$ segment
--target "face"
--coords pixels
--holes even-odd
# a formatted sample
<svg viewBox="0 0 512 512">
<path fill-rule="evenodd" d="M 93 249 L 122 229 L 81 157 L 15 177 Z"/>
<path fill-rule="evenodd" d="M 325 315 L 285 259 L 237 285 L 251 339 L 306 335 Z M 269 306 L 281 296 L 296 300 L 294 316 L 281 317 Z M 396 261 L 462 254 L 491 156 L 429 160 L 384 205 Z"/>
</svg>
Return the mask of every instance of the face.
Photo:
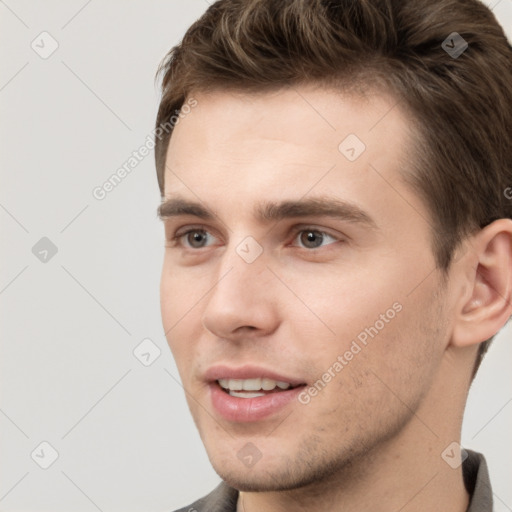
<svg viewBox="0 0 512 512">
<path fill-rule="evenodd" d="M 282 490 L 308 485 L 367 460 L 410 427 L 410 420 L 431 386 L 446 343 L 444 328 L 447 313 L 431 247 L 429 218 L 425 207 L 401 179 L 400 170 L 407 165 L 408 120 L 384 94 L 356 98 L 324 89 L 305 88 L 253 95 L 220 92 L 196 95 L 197 105 L 176 127 L 169 145 L 165 175 L 165 203 L 161 210 L 165 225 L 166 245 L 161 284 L 161 304 L 164 327 L 187 395 L 188 404 L 214 468 L 227 482 L 241 490 Z"/>
</svg>

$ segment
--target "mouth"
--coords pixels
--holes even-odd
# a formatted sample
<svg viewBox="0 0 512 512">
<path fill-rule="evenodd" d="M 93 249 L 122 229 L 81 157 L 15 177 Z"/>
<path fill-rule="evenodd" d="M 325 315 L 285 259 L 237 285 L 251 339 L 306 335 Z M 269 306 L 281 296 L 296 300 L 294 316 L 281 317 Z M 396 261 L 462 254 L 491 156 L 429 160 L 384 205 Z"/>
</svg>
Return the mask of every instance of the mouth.
<svg viewBox="0 0 512 512">
<path fill-rule="evenodd" d="M 238 379 L 232 379 L 224 378 L 216 380 L 216 382 L 223 391 L 233 397 L 246 399 L 262 397 L 266 396 L 270 394 L 277 393 L 303 386 L 306 384 L 294 385 L 288 382 L 274 380 L 269 378 L 261 377 L 262 378 Z"/>
<path fill-rule="evenodd" d="M 255 422 L 273 417 L 285 409 L 299 405 L 298 396 L 307 383 L 260 367 L 247 366 L 237 368 L 222 366 L 209 368 L 204 377 L 208 384 L 212 406 L 216 413 L 229 422 Z"/>
</svg>

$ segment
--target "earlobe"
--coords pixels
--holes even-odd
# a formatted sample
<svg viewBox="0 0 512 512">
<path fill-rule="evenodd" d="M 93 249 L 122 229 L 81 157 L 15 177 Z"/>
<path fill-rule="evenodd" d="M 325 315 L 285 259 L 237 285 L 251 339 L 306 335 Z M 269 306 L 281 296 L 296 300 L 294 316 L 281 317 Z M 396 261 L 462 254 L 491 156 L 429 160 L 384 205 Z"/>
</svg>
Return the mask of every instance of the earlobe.
<svg viewBox="0 0 512 512">
<path fill-rule="evenodd" d="M 452 346 L 463 347 L 477 344 L 494 336 L 503 326 L 512 314 L 512 219 L 499 219 L 485 227 L 472 238 L 472 250 L 473 258 L 459 263 L 471 266 L 466 271 L 470 293 L 464 297 L 459 305 L 451 342 Z"/>
</svg>

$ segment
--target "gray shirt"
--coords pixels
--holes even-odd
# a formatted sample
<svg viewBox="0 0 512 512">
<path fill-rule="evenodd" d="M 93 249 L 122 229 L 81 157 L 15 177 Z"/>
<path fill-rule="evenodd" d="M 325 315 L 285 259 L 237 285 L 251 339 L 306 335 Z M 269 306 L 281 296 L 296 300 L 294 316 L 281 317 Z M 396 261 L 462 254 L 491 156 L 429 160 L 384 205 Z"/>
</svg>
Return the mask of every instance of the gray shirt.
<svg viewBox="0 0 512 512">
<path fill-rule="evenodd" d="M 468 450 L 467 449 L 468 456 L 463 465 L 463 476 L 465 486 L 470 496 L 470 502 L 467 512 L 492 512 L 493 508 L 492 492 L 487 465 L 485 459 L 481 454 Z M 197 501 L 190 506 L 180 509 L 174 512 L 236 512 L 238 496 L 238 491 L 228 486 L 226 483 L 222 482 L 213 492 Z"/>
</svg>

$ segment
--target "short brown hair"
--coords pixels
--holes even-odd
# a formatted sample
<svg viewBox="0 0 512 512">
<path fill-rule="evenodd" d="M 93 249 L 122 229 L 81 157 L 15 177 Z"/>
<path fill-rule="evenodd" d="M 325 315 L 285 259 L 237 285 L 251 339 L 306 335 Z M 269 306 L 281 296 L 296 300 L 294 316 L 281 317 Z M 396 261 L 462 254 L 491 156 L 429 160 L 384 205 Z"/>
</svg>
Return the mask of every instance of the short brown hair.
<svg viewBox="0 0 512 512">
<path fill-rule="evenodd" d="M 315 83 L 344 88 L 370 86 L 391 93 L 412 119 L 415 135 L 414 161 L 404 177 L 424 201 L 431 215 L 433 251 L 439 268 L 447 272 L 456 249 L 465 236 L 499 218 L 512 218 L 512 202 L 504 191 L 512 185 L 512 49 L 501 27 L 491 11 L 477 0 L 219 0 L 209 7 L 205 14 L 189 28 L 181 43 L 170 50 L 160 65 L 157 75 L 163 74 L 162 97 L 156 121 L 157 128 L 167 122 L 193 93 L 222 89 L 259 92 L 303 84 Z M 155 140 L 155 158 L 160 193 L 164 194 L 165 158 L 172 130 Z M 448 52 L 460 35 L 468 45 L 462 56 Z M 491 339 L 481 344 L 474 371 L 478 368 Z"/>
</svg>

